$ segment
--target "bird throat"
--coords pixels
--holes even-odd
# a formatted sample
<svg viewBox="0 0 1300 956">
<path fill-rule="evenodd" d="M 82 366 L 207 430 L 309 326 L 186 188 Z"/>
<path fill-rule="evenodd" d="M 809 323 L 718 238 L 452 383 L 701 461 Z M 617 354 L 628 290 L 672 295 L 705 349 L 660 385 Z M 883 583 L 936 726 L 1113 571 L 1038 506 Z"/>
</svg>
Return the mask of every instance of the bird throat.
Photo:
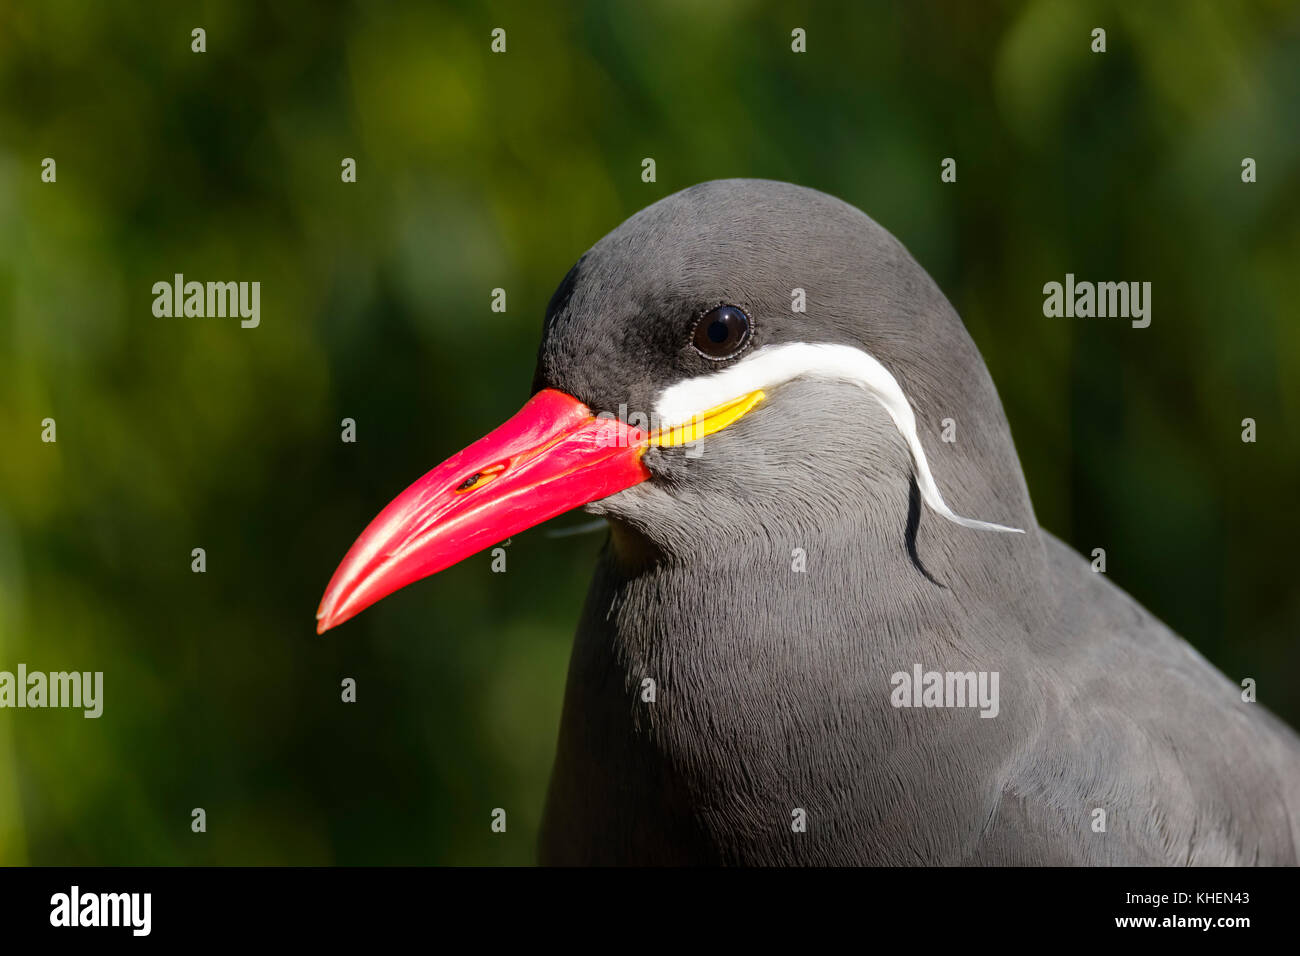
<svg viewBox="0 0 1300 956">
<path fill-rule="evenodd" d="M 899 711 L 890 704 L 891 676 L 919 664 L 926 668 L 987 670 L 980 650 L 965 645 L 965 634 L 982 611 L 943 561 L 933 561 L 937 583 L 915 568 L 898 539 L 873 528 L 876 545 L 864 548 L 861 531 L 807 539 L 803 557 L 756 539 L 751 549 L 721 542 L 714 553 L 668 554 L 631 524 L 611 516 L 611 540 L 597 567 L 574 645 L 542 846 L 546 862 L 602 862 L 613 846 L 646 863 L 790 862 L 807 852 L 833 860 L 833 847 L 771 840 L 772 820 L 810 803 L 826 814 L 841 800 L 854 800 L 855 813 L 891 799 L 869 772 L 853 780 L 862 791 L 844 791 L 845 766 L 872 767 L 898 751 Z M 945 533 L 979 536 L 977 532 L 937 522 Z M 827 749 L 833 741 L 848 742 L 844 753 Z M 829 737 L 817 728 L 838 727 Z"/>
</svg>

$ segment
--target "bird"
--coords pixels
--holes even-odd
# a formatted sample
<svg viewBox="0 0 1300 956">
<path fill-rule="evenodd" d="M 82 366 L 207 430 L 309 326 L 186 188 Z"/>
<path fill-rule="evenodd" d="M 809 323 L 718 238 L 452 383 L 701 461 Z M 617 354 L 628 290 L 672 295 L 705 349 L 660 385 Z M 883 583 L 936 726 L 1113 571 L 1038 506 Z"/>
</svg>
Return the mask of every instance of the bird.
<svg viewBox="0 0 1300 956">
<path fill-rule="evenodd" d="M 895 237 L 856 207 L 812 188 L 755 178 L 701 182 L 641 209 L 579 257 L 547 305 L 531 397 L 515 417 L 411 484 L 366 527 L 332 576 L 316 616 L 322 634 L 397 589 L 579 506 L 609 526 L 577 628 L 537 851 L 543 865 L 975 866 L 1296 864 L 1300 824 L 1300 737 L 1087 561 L 1038 524 L 1004 410 L 988 369 L 958 314 L 930 276 Z M 943 420 L 955 423 L 957 441 L 940 440 Z"/>
</svg>

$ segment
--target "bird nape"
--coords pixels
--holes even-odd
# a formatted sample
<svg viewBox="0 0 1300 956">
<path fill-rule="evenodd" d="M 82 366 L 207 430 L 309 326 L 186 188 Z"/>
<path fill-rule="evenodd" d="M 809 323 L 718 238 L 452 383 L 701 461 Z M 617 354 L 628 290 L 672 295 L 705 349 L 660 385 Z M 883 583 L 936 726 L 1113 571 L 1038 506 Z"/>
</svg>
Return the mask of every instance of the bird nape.
<svg viewBox="0 0 1300 956">
<path fill-rule="evenodd" d="M 531 399 L 514 418 L 419 479 L 368 525 L 331 579 L 316 617 L 323 632 L 397 589 L 562 512 L 581 506 L 610 524 L 575 640 L 539 852 L 545 864 L 1294 864 L 1300 821 L 1300 739 L 1161 623 L 1037 524 L 1007 422 L 982 357 L 949 302 L 898 241 L 859 210 L 815 190 L 754 179 L 699 184 L 641 210 L 581 256 L 548 306 Z M 960 441 L 936 443 L 944 418 L 960 423 Z"/>
</svg>

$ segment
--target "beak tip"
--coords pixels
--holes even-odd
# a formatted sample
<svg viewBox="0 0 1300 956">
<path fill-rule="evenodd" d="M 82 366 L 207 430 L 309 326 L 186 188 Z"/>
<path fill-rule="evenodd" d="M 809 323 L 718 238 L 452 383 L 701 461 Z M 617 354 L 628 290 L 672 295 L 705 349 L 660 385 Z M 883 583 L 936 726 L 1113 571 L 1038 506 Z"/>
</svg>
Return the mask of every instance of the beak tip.
<svg viewBox="0 0 1300 956">
<path fill-rule="evenodd" d="M 316 631 L 318 635 L 323 635 L 326 631 L 331 630 L 350 620 L 368 605 L 357 606 L 351 595 L 345 599 L 337 597 L 331 600 L 328 593 L 316 612 Z"/>
<path fill-rule="evenodd" d="M 323 599 L 315 614 L 316 620 L 316 634 L 321 635 L 341 622 L 337 619 L 337 615 L 335 611 L 327 607 L 327 601 Z"/>
</svg>

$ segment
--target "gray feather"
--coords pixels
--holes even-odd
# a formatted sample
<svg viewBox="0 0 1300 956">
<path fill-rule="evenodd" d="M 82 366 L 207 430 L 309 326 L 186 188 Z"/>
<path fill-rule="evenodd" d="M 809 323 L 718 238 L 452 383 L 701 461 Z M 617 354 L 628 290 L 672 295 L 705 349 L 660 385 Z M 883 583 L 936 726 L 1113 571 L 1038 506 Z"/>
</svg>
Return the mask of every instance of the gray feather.
<svg viewBox="0 0 1300 956">
<path fill-rule="evenodd" d="M 885 410 L 850 385 L 792 381 L 732 427 L 707 438 L 698 459 L 679 448 L 652 449 L 644 458 L 654 478 L 587 507 L 614 528 L 595 573 L 575 643 L 540 852 L 546 863 L 913 864 L 1295 864 L 1300 830 L 1300 739 L 1111 582 L 1037 524 L 1000 400 L 977 349 L 942 293 L 896 240 L 858 210 L 809 189 L 758 181 L 727 181 L 697 186 L 645 209 L 588 251 L 552 302 L 538 364 L 538 385 L 566 389 L 598 409 L 648 409 L 664 384 L 708 371 L 687 344 L 693 314 L 723 300 L 754 314 L 760 342 L 829 341 L 865 348 L 889 368 L 912 402 L 927 458 L 947 501 L 960 514 L 995 515 L 1027 530 L 1023 537 L 972 530 L 917 510 L 911 458 Z M 899 709 L 890 705 L 891 676 L 918 663 L 928 670 L 999 672 L 1001 712 L 987 720 L 974 709 Z M 938 443 L 938 421 L 951 415 L 963 424 L 959 443 Z M 790 288 L 807 289 L 808 314 L 790 314 Z M 807 832 L 791 831 L 796 808 L 807 813 Z M 653 704 L 640 698 L 646 677 L 657 685 Z M 806 554 L 807 572 L 791 569 L 796 547 Z M 1106 832 L 1093 831 L 1095 810 L 1106 812 Z"/>
</svg>

